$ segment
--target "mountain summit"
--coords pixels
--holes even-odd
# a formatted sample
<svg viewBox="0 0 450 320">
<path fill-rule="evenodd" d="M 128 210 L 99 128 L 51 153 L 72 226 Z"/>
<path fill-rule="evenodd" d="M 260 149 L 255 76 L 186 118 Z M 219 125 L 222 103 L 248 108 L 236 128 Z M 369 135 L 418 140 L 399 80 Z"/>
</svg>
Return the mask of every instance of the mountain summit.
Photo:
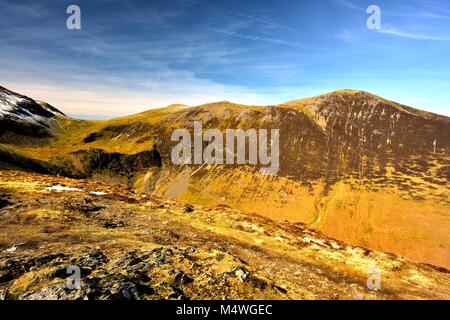
<svg viewBox="0 0 450 320">
<path fill-rule="evenodd" d="M 36 101 L 28 97 L 18 94 L 0 86 L 0 134 L 4 138 L 1 140 L 6 141 L 4 135 L 7 133 L 28 137 L 39 138 L 49 137 L 53 135 L 53 131 L 57 125 L 56 117 L 65 117 L 65 114 L 45 102 Z"/>
</svg>

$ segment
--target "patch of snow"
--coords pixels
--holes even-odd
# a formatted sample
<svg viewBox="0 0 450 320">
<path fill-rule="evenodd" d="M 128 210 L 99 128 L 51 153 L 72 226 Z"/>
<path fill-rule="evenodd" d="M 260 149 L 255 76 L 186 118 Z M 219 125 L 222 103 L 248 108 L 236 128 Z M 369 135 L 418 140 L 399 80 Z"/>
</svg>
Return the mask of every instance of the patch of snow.
<svg viewBox="0 0 450 320">
<path fill-rule="evenodd" d="M 333 241 L 330 243 L 332 248 L 336 250 L 340 249 L 341 247 L 339 244 Z"/>
<path fill-rule="evenodd" d="M 9 94 L 5 94 L 7 93 L 0 92 L 0 96 L 4 102 L 3 104 L 4 106 L 11 105 L 15 105 L 25 100 L 24 98 L 15 95 Z"/>
<path fill-rule="evenodd" d="M 100 195 L 106 195 L 109 193 L 97 191 L 91 191 L 90 194 L 102 196 Z"/>
<path fill-rule="evenodd" d="M 322 246 L 326 246 L 326 244 L 324 240 L 319 239 L 315 239 L 308 237 L 304 237 L 303 241 L 308 243 L 312 243 L 317 244 Z"/>
<path fill-rule="evenodd" d="M 20 107 L 18 103 L 24 102 L 28 102 L 32 103 L 34 101 L 25 97 L 20 96 L 11 92 L 5 91 L 0 90 L 0 119 L 7 118 L 13 121 L 24 123 L 30 123 L 34 125 L 49 127 L 50 122 L 52 122 L 55 120 L 34 114 L 25 108 Z M 49 110 L 53 114 L 55 114 L 55 111 Z M 47 110 L 49 108 L 43 108 Z"/>
<path fill-rule="evenodd" d="M 5 93 L 0 91 L 0 113 L 8 113 L 13 110 L 17 108 L 16 106 L 18 103 L 23 101 L 24 99 L 17 96 Z"/>
<path fill-rule="evenodd" d="M 64 114 L 55 109 L 52 109 L 50 105 L 42 101 L 36 100 L 36 104 L 37 102 L 42 108 L 51 113 L 54 115 L 58 115 L 60 116 L 67 117 Z"/>
<path fill-rule="evenodd" d="M 15 252 L 17 249 L 17 247 L 15 246 L 12 247 L 5 250 L 5 251 L 9 253 Z"/>
<path fill-rule="evenodd" d="M 54 191 L 52 190 L 59 191 L 84 191 L 82 190 L 77 188 L 63 187 L 65 186 L 55 185 L 57 186 L 47 187 L 46 190 L 49 190 Z"/>
<path fill-rule="evenodd" d="M 47 187 L 46 190 L 55 191 L 70 191 L 87 192 L 87 191 L 77 188 L 69 187 L 65 187 L 60 185 L 56 185 L 56 186 Z M 110 193 L 99 191 L 89 191 L 90 194 L 96 195 L 100 196 L 109 194 Z"/>
</svg>

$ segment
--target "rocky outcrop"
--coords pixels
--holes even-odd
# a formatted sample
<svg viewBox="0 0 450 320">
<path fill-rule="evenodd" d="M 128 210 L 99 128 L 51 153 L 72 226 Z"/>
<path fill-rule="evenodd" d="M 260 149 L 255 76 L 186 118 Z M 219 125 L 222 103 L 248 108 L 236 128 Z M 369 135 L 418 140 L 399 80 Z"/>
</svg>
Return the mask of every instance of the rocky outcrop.
<svg viewBox="0 0 450 320">
<path fill-rule="evenodd" d="M 0 148 L 0 169 L 21 169 L 27 171 L 41 173 L 56 174 L 71 177 L 86 178 L 97 172 L 107 173 L 111 175 L 122 176 L 126 178 L 131 178 L 136 174 L 147 170 L 152 167 L 162 167 L 162 161 L 160 154 L 157 150 L 146 151 L 139 153 L 130 155 L 119 153 L 108 153 L 100 149 L 84 150 L 75 152 L 69 156 L 56 156 L 50 161 L 43 161 L 29 157 L 12 150 Z"/>
<path fill-rule="evenodd" d="M 126 251 L 111 259 L 100 250 L 96 250 L 78 255 L 60 254 L 45 254 L 0 261 L 0 284 L 10 283 L 14 280 L 29 275 L 29 281 L 33 281 L 33 286 L 24 290 L 13 285 L 3 292 L 3 298 L 7 300 L 15 299 L 26 300 L 157 300 L 165 299 L 181 300 L 199 297 L 206 297 L 218 299 L 231 294 L 240 286 L 254 287 L 248 291 L 272 291 L 274 295 L 278 291 L 274 285 L 256 277 L 241 266 L 237 266 L 229 272 L 225 272 L 216 276 L 209 276 L 205 273 L 214 266 L 204 266 L 196 265 L 188 274 L 176 267 L 184 262 L 195 259 L 197 255 L 202 254 L 203 248 L 190 247 L 182 249 L 177 247 L 169 248 L 161 247 L 149 250 L 136 250 Z M 79 287 L 70 287 L 73 267 L 80 271 Z M 167 279 L 161 282 L 154 281 L 163 276 Z M 284 295 L 278 292 L 280 298 Z M 40 269 L 47 272 L 38 272 Z M 219 259 L 216 264 L 221 264 Z"/>
<path fill-rule="evenodd" d="M 149 139 L 150 137 L 145 136 L 155 128 L 146 123 L 140 122 L 136 122 L 129 125 L 116 125 L 108 126 L 104 128 L 98 132 L 93 132 L 86 136 L 83 140 L 84 143 L 91 143 L 98 140 L 115 138 L 120 137 L 130 139 L 138 137 L 143 141 L 146 137 Z"/>
<path fill-rule="evenodd" d="M 78 158 L 82 165 L 82 175 L 89 176 L 98 171 L 106 171 L 115 174 L 130 177 L 137 173 L 146 171 L 151 167 L 162 167 L 162 158 L 157 150 L 146 151 L 135 154 L 108 153 L 100 149 L 92 149 L 90 150 L 84 150 L 73 153 L 74 156 Z"/>
</svg>

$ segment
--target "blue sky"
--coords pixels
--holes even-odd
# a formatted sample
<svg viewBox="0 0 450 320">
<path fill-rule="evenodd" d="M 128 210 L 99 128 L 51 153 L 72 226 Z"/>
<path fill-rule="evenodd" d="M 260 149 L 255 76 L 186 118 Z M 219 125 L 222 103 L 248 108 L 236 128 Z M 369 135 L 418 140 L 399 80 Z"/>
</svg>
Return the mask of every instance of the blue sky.
<svg viewBox="0 0 450 320">
<path fill-rule="evenodd" d="M 125 115 L 175 103 L 191 105 L 223 100 L 247 104 L 274 104 L 345 88 L 365 90 L 402 103 L 441 114 L 450 115 L 450 2 L 446 0 L 318 0 L 312 1 L 274 0 L 234 0 L 98 1 L 20 1 L 0 0 L 0 85 L 52 104 L 73 116 L 94 119 Z M 66 9 L 71 3 L 81 7 L 81 30 L 67 30 L 66 25 Z M 370 30 L 366 27 L 367 7 L 373 3 L 381 8 L 382 30 Z"/>
</svg>

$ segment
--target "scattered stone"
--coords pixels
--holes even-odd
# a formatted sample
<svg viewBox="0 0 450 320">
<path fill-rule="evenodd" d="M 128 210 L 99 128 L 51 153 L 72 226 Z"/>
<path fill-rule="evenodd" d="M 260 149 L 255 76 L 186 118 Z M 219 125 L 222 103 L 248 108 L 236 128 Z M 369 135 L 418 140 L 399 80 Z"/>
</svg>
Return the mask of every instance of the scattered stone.
<svg viewBox="0 0 450 320">
<path fill-rule="evenodd" d="M 194 211 L 194 207 L 192 205 L 188 204 L 186 204 L 183 208 L 183 212 L 186 213 L 192 213 Z"/>
<path fill-rule="evenodd" d="M 188 276 L 183 272 L 179 272 L 175 277 L 174 283 L 179 286 L 180 285 L 187 285 L 195 281 L 194 280 L 194 279 Z"/>
<path fill-rule="evenodd" d="M 175 287 L 171 287 L 171 289 L 174 291 L 168 295 L 167 298 L 167 299 L 172 300 L 174 299 L 179 300 L 185 300 L 186 298 L 186 297 L 183 291 L 179 288 Z"/>
<path fill-rule="evenodd" d="M 115 223 L 116 222 L 112 222 L 108 221 L 110 222 L 106 222 L 103 224 L 104 228 L 111 229 L 120 228 L 124 227 L 124 223 L 123 222 L 119 222 Z"/>
<path fill-rule="evenodd" d="M 14 246 L 12 247 L 11 247 L 5 250 L 6 252 L 11 253 L 15 252 L 17 249 L 17 248 L 18 247 Z"/>
<path fill-rule="evenodd" d="M 97 249 L 96 249 L 85 255 L 78 258 L 73 259 L 71 262 L 72 265 L 77 265 L 83 268 L 94 269 L 108 262 L 109 260 L 103 252 Z"/>
<path fill-rule="evenodd" d="M 233 271 L 235 275 L 239 280 L 243 282 L 248 278 L 249 274 L 249 273 L 242 268 L 240 267 L 236 267 Z"/>
<path fill-rule="evenodd" d="M 0 199 L 0 209 L 4 208 L 5 207 L 9 206 L 13 204 L 14 203 L 7 199 L 2 198 L 4 199 Z M 4 196 L 2 195 L 1 195 L 2 197 Z"/>
<path fill-rule="evenodd" d="M 274 288 L 278 291 L 283 294 L 287 294 L 287 290 L 279 286 L 274 286 Z"/>
</svg>

